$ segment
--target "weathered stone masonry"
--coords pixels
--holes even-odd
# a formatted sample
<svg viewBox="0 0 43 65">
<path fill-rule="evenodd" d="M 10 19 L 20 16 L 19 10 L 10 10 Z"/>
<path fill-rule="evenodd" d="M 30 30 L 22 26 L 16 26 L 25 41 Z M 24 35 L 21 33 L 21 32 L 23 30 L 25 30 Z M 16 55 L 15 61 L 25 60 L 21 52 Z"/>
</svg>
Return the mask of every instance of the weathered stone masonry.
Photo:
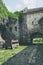
<svg viewBox="0 0 43 65">
<path fill-rule="evenodd" d="M 11 48 L 11 40 L 15 40 L 18 39 L 19 41 L 20 46 L 21 45 L 25 45 L 32 44 L 32 41 L 34 37 L 43 37 L 43 8 L 37 8 L 33 9 L 24 9 L 22 12 L 22 13 L 19 18 L 19 21 L 18 21 L 15 19 L 11 17 L 6 17 L 5 19 L 1 18 L 0 19 L 0 24 L 1 24 L 5 23 L 3 24 L 5 25 L 1 27 L 1 25 L 0 26 L 0 31 L 2 35 L 2 38 L 5 40 L 6 44 L 5 42 L 5 47 L 9 48 L 8 47 L 10 46 Z M 3 34 L 2 32 L 3 30 Z"/>
<path fill-rule="evenodd" d="M 10 17 L 2 18 L 0 16 L 0 34 L 3 40 L 4 38 L 5 42 L 6 43 L 2 43 L 2 47 L 9 48 L 10 47 L 11 48 L 12 47 L 11 42 L 12 44 L 12 40 L 17 40 L 18 38 L 18 34 L 19 36 L 18 31 L 18 26 L 19 28 L 18 21 L 14 18 Z M 0 42 L 0 44 L 1 44 L 1 43 Z"/>
<path fill-rule="evenodd" d="M 20 25 L 19 26 L 20 27 L 20 37 L 19 37 L 19 42 L 20 42 L 20 44 L 31 44 L 32 39 L 33 39 L 34 35 L 36 35 L 36 36 L 39 35 L 40 36 L 43 37 L 43 8 L 35 8 L 35 9 L 29 9 L 29 10 L 28 9 L 24 9 L 22 12 L 23 12 L 22 16 L 20 18 L 22 18 L 22 19 L 19 19 L 20 21 L 19 21 Z M 22 21 L 21 21 L 22 20 Z"/>
</svg>

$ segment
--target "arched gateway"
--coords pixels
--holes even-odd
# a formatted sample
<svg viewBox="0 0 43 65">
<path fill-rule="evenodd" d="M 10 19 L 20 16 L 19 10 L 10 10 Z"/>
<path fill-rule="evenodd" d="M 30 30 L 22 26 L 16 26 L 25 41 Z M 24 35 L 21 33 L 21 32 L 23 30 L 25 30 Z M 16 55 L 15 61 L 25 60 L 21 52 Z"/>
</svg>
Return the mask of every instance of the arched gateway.
<svg viewBox="0 0 43 65">
<path fill-rule="evenodd" d="M 42 44 L 43 42 L 43 34 L 41 33 L 35 32 L 37 33 L 33 33 L 31 36 L 31 43 L 34 44 Z"/>
<path fill-rule="evenodd" d="M 19 23 L 19 34 L 20 32 L 19 39 L 19 43 L 22 45 L 32 44 L 34 38 L 38 38 L 42 40 L 43 38 L 43 8 L 37 8 L 33 9 L 28 9 L 30 10 L 26 9 L 28 10 L 25 9 L 21 12 L 23 12 L 22 16 L 20 16 Z"/>
<path fill-rule="evenodd" d="M 40 27 L 39 30 L 40 28 L 40 30 L 36 32 L 34 30 L 33 32 L 30 36 L 31 40 L 31 44 L 32 42 L 33 44 L 35 39 L 33 38 L 40 39 L 38 40 L 37 41 L 40 41 L 38 42 L 42 44 L 43 42 L 43 17 L 41 18 L 40 19 L 38 22 L 38 23 Z M 41 40 L 42 38 L 42 42 L 40 42 Z M 36 40 L 35 42 L 36 43 Z"/>
</svg>

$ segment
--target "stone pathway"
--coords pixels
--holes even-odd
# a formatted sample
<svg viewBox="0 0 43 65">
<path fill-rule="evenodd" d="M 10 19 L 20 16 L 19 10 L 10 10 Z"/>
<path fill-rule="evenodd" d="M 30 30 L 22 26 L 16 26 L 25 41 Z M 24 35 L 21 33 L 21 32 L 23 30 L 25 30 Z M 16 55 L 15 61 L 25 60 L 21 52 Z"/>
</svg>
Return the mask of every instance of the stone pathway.
<svg viewBox="0 0 43 65">
<path fill-rule="evenodd" d="M 39 49 L 43 48 L 43 46 L 33 45 L 31 45 L 29 46 L 25 49 L 12 58 L 8 60 L 8 61 L 3 64 L 4 65 L 43 65 L 43 61 L 41 60 L 43 59 L 42 52 L 41 54 L 42 50 Z M 41 59 L 41 57 L 42 57 L 42 58 Z M 40 52 L 40 51 L 41 51 L 41 52 Z"/>
</svg>

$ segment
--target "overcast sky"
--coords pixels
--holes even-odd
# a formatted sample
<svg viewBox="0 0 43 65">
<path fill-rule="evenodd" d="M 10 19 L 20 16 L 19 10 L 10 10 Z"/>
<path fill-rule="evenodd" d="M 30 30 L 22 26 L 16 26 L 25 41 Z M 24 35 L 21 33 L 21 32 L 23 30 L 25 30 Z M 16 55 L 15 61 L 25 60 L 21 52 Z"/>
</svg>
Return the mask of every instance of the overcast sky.
<svg viewBox="0 0 43 65">
<path fill-rule="evenodd" d="M 3 0 L 3 1 L 8 9 L 9 11 L 13 12 L 17 10 L 21 10 L 26 7 L 30 8 L 28 9 L 32 8 L 43 7 L 43 0 Z"/>
</svg>

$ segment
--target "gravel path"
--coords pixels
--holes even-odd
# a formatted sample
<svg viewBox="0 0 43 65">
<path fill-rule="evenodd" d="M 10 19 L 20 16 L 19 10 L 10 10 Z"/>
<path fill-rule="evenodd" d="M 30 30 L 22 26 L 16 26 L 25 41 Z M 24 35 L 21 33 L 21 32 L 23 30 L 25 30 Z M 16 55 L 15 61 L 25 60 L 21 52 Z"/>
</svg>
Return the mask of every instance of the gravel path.
<svg viewBox="0 0 43 65">
<path fill-rule="evenodd" d="M 31 45 L 29 46 L 25 49 L 12 58 L 8 60 L 8 61 L 3 64 L 4 65 L 43 65 L 43 53 L 42 52 L 43 50 L 41 50 L 43 47 L 43 45 Z"/>
</svg>

